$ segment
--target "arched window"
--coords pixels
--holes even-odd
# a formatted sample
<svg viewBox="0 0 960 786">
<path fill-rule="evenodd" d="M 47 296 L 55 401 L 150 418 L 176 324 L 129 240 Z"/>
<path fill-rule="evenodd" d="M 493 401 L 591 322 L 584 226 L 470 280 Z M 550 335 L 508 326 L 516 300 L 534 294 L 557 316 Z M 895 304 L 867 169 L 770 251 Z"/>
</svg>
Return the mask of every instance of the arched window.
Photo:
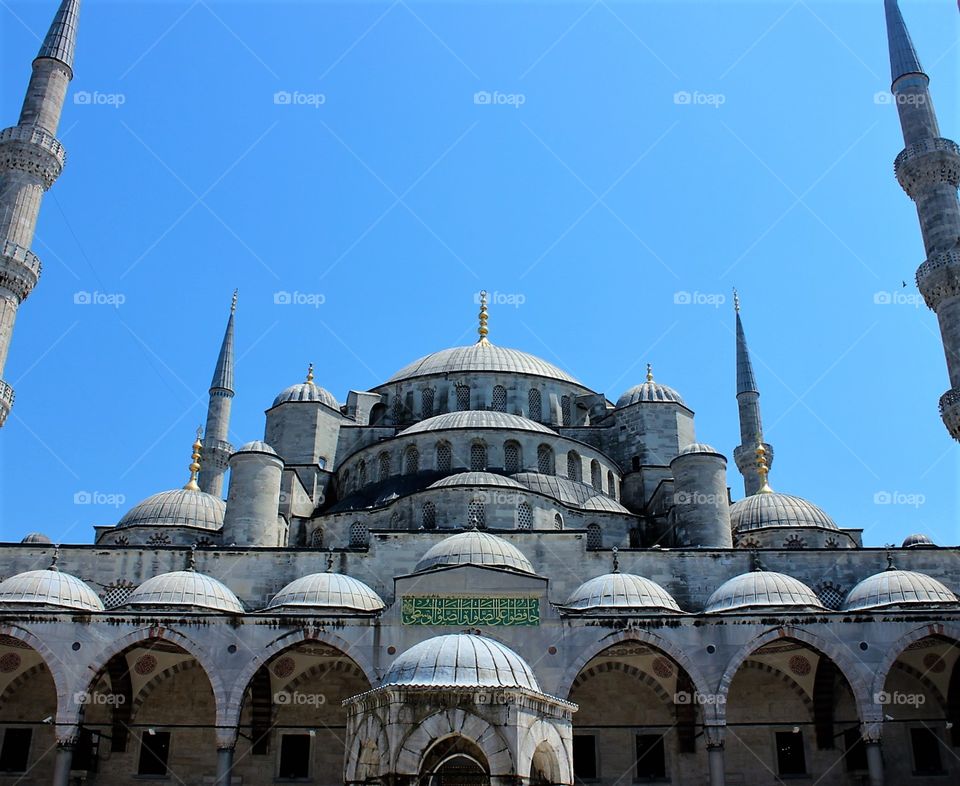
<svg viewBox="0 0 960 786">
<path fill-rule="evenodd" d="M 555 530 L 563 530 L 563 518 L 558 512 L 554 517 L 554 522 Z"/>
<path fill-rule="evenodd" d="M 553 450 L 549 445 L 541 444 L 538 448 L 538 470 L 541 474 L 554 475 L 556 470 Z"/>
<path fill-rule="evenodd" d="M 404 457 L 404 475 L 416 474 L 419 470 L 419 452 L 416 446 L 411 445 L 406 449 Z"/>
<path fill-rule="evenodd" d="M 484 471 L 487 467 L 487 449 L 485 444 L 478 442 L 471 443 L 470 456 L 470 467 L 471 471 Z"/>
<path fill-rule="evenodd" d="M 468 507 L 468 526 L 480 529 L 485 528 L 485 507 L 483 501 L 479 499 L 470 500 Z"/>
<path fill-rule="evenodd" d="M 358 465 L 357 474 L 357 478 L 358 488 L 361 488 L 366 485 L 367 481 L 367 477 L 366 464 L 365 460 L 361 460 Z"/>
<path fill-rule="evenodd" d="M 507 474 L 514 474 L 522 471 L 521 447 L 519 443 L 515 441 L 507 441 L 504 446 L 504 469 Z"/>
<path fill-rule="evenodd" d="M 368 546 L 368 527 L 363 523 L 355 520 L 350 527 L 349 544 L 351 548 L 364 548 Z"/>
<path fill-rule="evenodd" d="M 570 426 L 572 422 L 572 417 L 571 400 L 570 396 L 566 395 L 561 397 L 561 409 L 562 425 L 566 426 Z"/>
<path fill-rule="evenodd" d="M 594 550 L 602 548 L 602 534 L 600 526 L 596 523 L 588 524 L 587 531 L 587 549 Z"/>
<path fill-rule="evenodd" d="M 575 451 L 569 451 L 567 454 L 567 475 L 569 479 L 576 481 L 582 481 L 582 461 L 580 455 Z"/>
<path fill-rule="evenodd" d="M 433 416 L 434 398 L 434 388 L 426 388 L 421 393 L 421 416 L 425 419 Z"/>
<path fill-rule="evenodd" d="M 527 502 L 523 502 L 518 506 L 517 521 L 517 529 L 524 530 L 528 530 L 532 529 L 533 521 L 533 512 L 531 507 Z"/>
<path fill-rule="evenodd" d="M 470 410 L 470 388 L 465 385 L 456 385 L 456 391 L 457 411 L 466 411 Z"/>
<path fill-rule="evenodd" d="M 593 488 L 599 492 L 603 492 L 602 471 L 599 462 L 595 459 L 591 461 L 591 484 Z"/>
<path fill-rule="evenodd" d="M 436 528 L 436 509 L 434 504 L 430 502 L 424 502 L 422 509 L 422 526 L 424 529 L 431 530 Z"/>
<path fill-rule="evenodd" d="M 493 388 L 492 395 L 491 410 L 499 412 L 506 412 L 507 406 L 507 395 L 506 388 L 501 385 L 497 385 Z"/>
<path fill-rule="evenodd" d="M 542 420 L 542 395 L 540 390 L 536 388 L 531 388 L 528 393 L 528 418 L 537 422 Z"/>
<path fill-rule="evenodd" d="M 450 472 L 452 464 L 452 450 L 450 444 L 446 442 L 442 442 L 437 445 L 436 454 L 436 460 L 437 470 L 443 472 Z"/>
<path fill-rule="evenodd" d="M 402 422 L 403 418 L 403 403 L 398 392 L 393 400 L 392 409 L 392 417 L 394 422 L 397 423 Z"/>
<path fill-rule="evenodd" d="M 323 547 L 323 532 L 322 528 L 318 527 L 311 533 L 310 540 L 310 546 L 313 548 L 319 549 Z"/>
<path fill-rule="evenodd" d="M 414 391 L 408 391 L 405 395 L 405 406 L 402 415 L 405 421 L 412 418 L 412 414 L 414 410 Z"/>
<path fill-rule="evenodd" d="M 379 472 L 378 481 L 385 481 L 390 477 L 391 471 L 391 458 L 389 453 L 384 452 L 379 455 L 378 464 L 379 462 Z"/>
<path fill-rule="evenodd" d="M 608 487 L 607 492 L 609 496 L 616 500 L 617 499 L 616 482 L 614 474 L 612 471 L 608 471 L 607 476 L 607 483 Z"/>
</svg>

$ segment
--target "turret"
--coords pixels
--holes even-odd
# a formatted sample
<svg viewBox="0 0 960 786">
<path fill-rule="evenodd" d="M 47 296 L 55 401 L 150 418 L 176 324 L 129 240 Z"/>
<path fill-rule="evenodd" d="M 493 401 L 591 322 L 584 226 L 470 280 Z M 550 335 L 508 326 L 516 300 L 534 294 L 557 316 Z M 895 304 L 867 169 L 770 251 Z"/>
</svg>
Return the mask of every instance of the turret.
<svg viewBox="0 0 960 786">
<path fill-rule="evenodd" d="M 732 548 L 732 539 L 729 498 L 726 483 L 726 473 L 727 463 L 725 457 L 708 445 L 696 443 L 685 448 L 672 460 L 670 467 L 674 478 L 673 523 L 677 543 L 681 546 L 716 548 Z"/>
<path fill-rule="evenodd" d="M 273 449 L 262 440 L 245 444 L 230 457 L 229 464 L 231 474 L 222 534 L 223 545 L 277 547 L 287 546 L 287 526 L 279 514 L 281 481 L 284 463 Z"/>
<path fill-rule="evenodd" d="M 234 363 L 234 323 L 238 293 L 234 291 L 229 318 L 209 391 L 209 398 L 205 432 L 203 443 L 203 462 L 199 478 L 199 487 L 205 492 L 218 497 L 222 497 L 224 475 L 228 467 L 229 457 L 233 451 L 228 439 L 233 392 Z"/>
<path fill-rule="evenodd" d="M 960 182 L 960 149 L 955 142 L 941 136 L 929 88 L 929 79 L 923 70 L 896 0 L 885 0 L 885 8 L 891 67 L 892 91 L 899 115 L 905 147 L 895 160 L 895 172 L 898 182 L 916 205 L 927 259 L 918 267 L 916 275 L 917 284 L 928 306 L 937 313 L 951 387 L 940 399 L 941 416 L 950 434 L 960 440 L 960 204 L 957 193 Z"/>
<path fill-rule="evenodd" d="M 15 321 L 20 306 L 37 284 L 41 270 L 40 260 L 30 249 L 33 239 L 43 195 L 59 177 L 65 163 L 65 152 L 56 135 L 69 83 L 73 76 L 73 64 L 80 0 L 63 0 L 36 58 L 18 124 L 0 132 L 0 376 L 5 367 Z M 13 404 L 14 390 L 8 383 L 0 379 L 0 427 L 4 423 Z"/>
</svg>

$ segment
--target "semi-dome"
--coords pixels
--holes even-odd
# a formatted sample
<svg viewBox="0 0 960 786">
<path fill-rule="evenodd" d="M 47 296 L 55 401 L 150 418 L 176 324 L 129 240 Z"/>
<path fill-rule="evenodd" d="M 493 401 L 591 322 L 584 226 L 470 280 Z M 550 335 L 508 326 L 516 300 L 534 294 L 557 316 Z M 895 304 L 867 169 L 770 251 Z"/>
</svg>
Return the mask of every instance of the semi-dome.
<svg viewBox="0 0 960 786">
<path fill-rule="evenodd" d="M 596 495 L 588 499 L 582 503 L 581 509 L 632 515 L 630 511 L 624 506 L 610 497 L 603 495 Z"/>
<path fill-rule="evenodd" d="M 646 381 L 627 390 L 618 400 L 616 405 L 618 409 L 639 403 L 650 402 L 672 402 L 686 406 L 684 400 L 676 390 L 668 386 L 656 382 L 653 377 L 652 368 L 648 363 Z"/>
<path fill-rule="evenodd" d="M 914 533 L 906 537 L 902 543 L 902 548 L 934 548 L 937 546 L 928 535 L 920 533 Z"/>
<path fill-rule="evenodd" d="M 730 578 L 709 596 L 704 612 L 709 613 L 744 610 L 784 609 L 807 610 L 824 610 L 822 604 L 814 592 L 802 582 L 790 576 L 772 571 L 757 570 Z"/>
<path fill-rule="evenodd" d="M 436 481 L 429 486 L 430 489 L 469 486 L 490 486 L 527 491 L 525 486 L 509 477 L 488 472 L 476 471 L 469 471 L 448 476 Z"/>
<path fill-rule="evenodd" d="M 459 429 L 469 430 L 482 429 L 503 429 L 517 431 L 529 431 L 557 436 L 556 432 L 541 424 L 518 415 L 492 411 L 460 411 L 438 415 L 421 421 L 400 432 L 401 436 L 435 431 Z"/>
<path fill-rule="evenodd" d="M 450 536 L 431 547 L 416 565 L 417 572 L 443 566 L 470 565 L 493 566 L 505 568 L 531 574 L 535 572 L 529 560 L 514 546 L 504 539 L 485 532 L 471 530 Z"/>
<path fill-rule="evenodd" d="M 490 372 L 536 376 L 557 380 L 583 387 L 579 381 L 556 366 L 536 356 L 517 350 L 497 346 L 485 340 L 468 346 L 449 348 L 427 355 L 406 366 L 392 376 L 385 384 L 391 384 L 425 376 L 470 373 L 475 372 Z"/>
<path fill-rule="evenodd" d="M 310 364 L 305 382 L 299 383 L 286 388 L 277 395 L 272 406 L 288 402 L 319 402 L 335 410 L 339 410 L 339 404 L 334 395 L 313 381 L 313 365 Z"/>
<path fill-rule="evenodd" d="M 297 579 L 282 588 L 268 604 L 267 610 L 302 611 L 343 611 L 376 612 L 385 608 L 385 604 L 378 594 L 363 582 L 346 575 L 329 572 L 312 574 Z"/>
<path fill-rule="evenodd" d="M 234 593 L 218 580 L 194 570 L 185 570 L 165 573 L 153 577 L 144 582 L 131 593 L 124 606 L 144 606 L 194 610 L 210 610 L 232 613 L 243 613 L 243 607 Z"/>
<path fill-rule="evenodd" d="M 693 443 L 683 448 L 679 451 L 678 456 L 681 456 L 697 454 L 704 454 L 723 455 L 717 449 L 710 445 L 705 443 Z"/>
<path fill-rule="evenodd" d="M 843 605 L 843 611 L 854 611 L 895 607 L 939 607 L 945 605 L 955 606 L 958 602 L 957 596 L 941 582 L 925 574 L 917 572 L 891 568 L 885 571 L 873 575 L 858 583 L 850 592 Z"/>
<path fill-rule="evenodd" d="M 731 524 L 734 532 L 743 533 L 747 531 L 769 527 L 810 527 L 837 530 L 838 526 L 821 508 L 802 498 L 775 492 L 765 492 L 752 495 L 733 503 L 730 508 Z"/>
<path fill-rule="evenodd" d="M 234 451 L 236 453 L 264 453 L 270 455 L 276 456 L 278 455 L 274 449 L 268 444 L 261 440 L 255 440 L 246 443 Z"/>
<path fill-rule="evenodd" d="M 21 543 L 26 544 L 39 544 L 48 545 L 52 544 L 51 539 L 45 534 L 38 532 L 27 533 L 29 534 L 22 538 Z"/>
<path fill-rule="evenodd" d="M 382 685 L 425 687 L 520 688 L 541 692 L 539 684 L 531 668 L 518 654 L 495 640 L 472 634 L 449 634 L 428 639 L 415 645 L 396 658 L 383 678 Z"/>
<path fill-rule="evenodd" d="M 564 605 L 567 610 L 592 610 L 611 609 L 680 612 L 679 606 L 670 594 L 658 584 L 641 576 L 623 573 L 610 573 L 590 579 L 575 590 Z"/>
<path fill-rule="evenodd" d="M 118 522 L 117 528 L 140 526 L 188 526 L 218 531 L 222 526 L 225 509 L 225 504 L 222 499 L 198 490 L 184 488 L 161 492 L 151 496 L 131 508 Z"/>
<path fill-rule="evenodd" d="M 20 573 L 0 582 L 0 606 L 43 606 L 88 612 L 104 611 L 104 606 L 97 594 L 85 583 L 72 575 L 62 572 L 55 568 L 49 568 Z"/>
</svg>

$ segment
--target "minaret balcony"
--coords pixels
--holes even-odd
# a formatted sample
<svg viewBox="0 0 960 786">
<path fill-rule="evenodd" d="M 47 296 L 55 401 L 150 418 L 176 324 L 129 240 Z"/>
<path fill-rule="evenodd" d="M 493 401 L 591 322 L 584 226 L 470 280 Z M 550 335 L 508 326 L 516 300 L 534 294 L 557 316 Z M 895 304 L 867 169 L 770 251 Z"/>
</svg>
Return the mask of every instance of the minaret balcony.
<svg viewBox="0 0 960 786">
<path fill-rule="evenodd" d="M 36 285 L 40 277 L 42 266 L 40 260 L 32 251 L 9 240 L 3 240 L 0 246 L 0 286 L 10 291 L 22 302 L 30 293 Z"/>
<path fill-rule="evenodd" d="M 15 126 L 0 131 L 0 169 L 15 169 L 35 175 L 41 179 L 45 189 L 49 189 L 62 172 L 66 159 L 66 153 L 61 143 L 52 134 L 37 126 Z"/>
<path fill-rule="evenodd" d="M 15 396 L 13 387 L 4 381 L 0 379 L 0 427 L 4 424 L 9 413 L 13 405 Z"/>
<path fill-rule="evenodd" d="M 936 312 L 941 302 L 946 299 L 960 296 L 960 250 L 952 250 L 946 252 L 933 254 L 918 267 L 916 274 L 916 283 L 928 307 Z"/>
<path fill-rule="evenodd" d="M 923 188 L 933 185 L 950 185 L 954 188 L 960 187 L 960 148 L 954 141 L 944 138 L 929 138 L 910 145 L 897 156 L 894 166 L 896 178 L 904 190 L 913 200 Z"/>
<path fill-rule="evenodd" d="M 939 406 L 941 417 L 947 429 L 953 438 L 960 441 L 960 390 L 953 388 L 945 393 L 940 399 Z"/>
</svg>

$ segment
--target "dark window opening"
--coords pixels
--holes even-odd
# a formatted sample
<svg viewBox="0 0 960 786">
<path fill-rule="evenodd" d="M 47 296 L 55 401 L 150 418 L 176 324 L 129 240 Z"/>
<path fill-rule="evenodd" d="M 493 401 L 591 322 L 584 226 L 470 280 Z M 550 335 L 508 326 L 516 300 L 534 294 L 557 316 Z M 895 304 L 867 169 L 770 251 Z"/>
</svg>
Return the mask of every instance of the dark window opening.
<svg viewBox="0 0 960 786">
<path fill-rule="evenodd" d="M 309 777 L 310 740 L 309 734 L 284 734 L 281 739 L 280 761 L 278 775 L 282 779 L 305 779 Z"/>
<path fill-rule="evenodd" d="M 940 748 L 940 740 L 936 732 L 928 728 L 914 728 L 910 730 L 915 774 L 938 774 L 943 772 Z"/>
<path fill-rule="evenodd" d="M 666 762 L 664 741 L 662 735 L 653 734 L 637 735 L 636 742 L 636 777 L 638 781 L 661 780 L 666 779 Z"/>
<path fill-rule="evenodd" d="M 632 459 L 632 467 L 633 471 L 640 471 L 640 458 L 635 455 Z"/>
<path fill-rule="evenodd" d="M 7 728 L 4 734 L 2 748 L 0 748 L 0 772 L 9 773 L 26 773 L 32 736 L 32 730 L 27 728 Z"/>
<path fill-rule="evenodd" d="M 866 771 L 868 768 L 866 752 L 866 748 L 859 729 L 855 728 L 851 728 L 844 732 L 844 752 L 845 768 L 847 772 Z"/>
<path fill-rule="evenodd" d="M 170 733 L 157 731 L 152 734 L 147 731 L 142 734 L 137 774 L 148 776 L 167 776 L 170 742 Z"/>
<path fill-rule="evenodd" d="M 98 764 L 100 733 L 85 728 L 81 728 L 74 750 L 71 769 L 90 772 L 97 772 Z"/>
<path fill-rule="evenodd" d="M 592 735 L 574 735 L 573 740 L 573 765 L 575 778 L 579 780 L 592 780 L 598 778 L 596 750 L 596 738 Z"/>
<path fill-rule="evenodd" d="M 806 766 L 802 732 L 776 732 L 776 744 L 778 771 L 780 775 L 806 775 Z"/>
</svg>

